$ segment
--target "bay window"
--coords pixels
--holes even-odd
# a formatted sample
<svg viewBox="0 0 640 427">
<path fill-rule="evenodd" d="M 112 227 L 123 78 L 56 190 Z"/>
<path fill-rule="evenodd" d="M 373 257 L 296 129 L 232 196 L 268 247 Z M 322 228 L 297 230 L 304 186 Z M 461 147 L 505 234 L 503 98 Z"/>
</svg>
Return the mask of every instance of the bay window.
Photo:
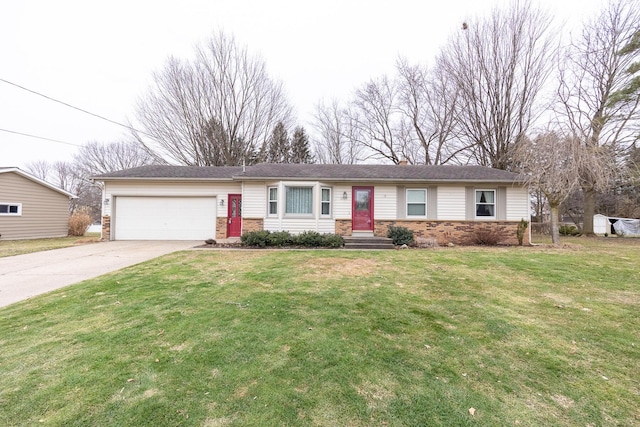
<svg viewBox="0 0 640 427">
<path fill-rule="evenodd" d="M 313 213 L 313 187 L 297 187 L 287 186 L 285 189 L 285 214 L 312 215 Z"/>
</svg>

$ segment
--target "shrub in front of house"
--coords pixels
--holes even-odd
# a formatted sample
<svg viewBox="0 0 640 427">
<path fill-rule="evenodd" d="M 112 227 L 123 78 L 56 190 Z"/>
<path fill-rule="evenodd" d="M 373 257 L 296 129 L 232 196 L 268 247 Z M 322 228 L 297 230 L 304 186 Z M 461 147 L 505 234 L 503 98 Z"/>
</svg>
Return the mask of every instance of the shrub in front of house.
<svg viewBox="0 0 640 427">
<path fill-rule="evenodd" d="M 490 227 L 483 227 L 475 230 L 474 235 L 475 243 L 479 245 L 496 246 L 500 242 L 501 238 L 500 232 Z"/>
<path fill-rule="evenodd" d="M 341 235 L 333 234 L 321 234 L 315 231 L 305 231 L 298 235 L 293 235 L 287 231 L 270 232 L 265 230 L 242 233 L 241 242 L 243 246 L 256 247 L 285 247 L 290 246 L 317 247 L 338 248 L 344 246 L 344 240 Z"/>
<path fill-rule="evenodd" d="M 266 230 L 256 231 L 246 232 L 241 235 L 241 242 L 244 246 L 261 247 L 266 247 L 268 239 L 270 232 Z"/>
<path fill-rule="evenodd" d="M 321 234 L 315 231 L 304 231 L 296 236 L 296 243 L 301 246 L 310 247 L 318 247 L 322 246 L 322 241 L 323 239 Z"/>
<path fill-rule="evenodd" d="M 339 248 L 344 246 L 344 240 L 342 236 L 341 235 L 328 233 L 329 234 L 323 234 L 322 237 L 322 245 L 323 247 L 334 248 Z"/>
<path fill-rule="evenodd" d="M 387 237 L 392 239 L 394 245 L 398 246 L 403 245 L 411 245 L 414 241 L 414 235 L 413 231 L 405 227 L 399 226 L 390 226 L 387 233 Z"/>
<path fill-rule="evenodd" d="M 89 213 L 90 211 L 88 207 L 79 207 L 73 212 L 69 218 L 68 225 L 68 234 L 71 236 L 83 236 L 89 226 L 92 222 L 92 219 Z"/>
<path fill-rule="evenodd" d="M 289 246 L 293 245 L 296 239 L 287 231 L 279 231 L 273 232 L 267 235 L 266 242 L 267 246 L 280 247 Z"/>
<path fill-rule="evenodd" d="M 522 219 L 521 220 L 518 224 L 516 234 L 518 242 L 518 243 L 521 247 L 523 244 L 525 233 L 529 225 L 529 221 Z"/>
</svg>

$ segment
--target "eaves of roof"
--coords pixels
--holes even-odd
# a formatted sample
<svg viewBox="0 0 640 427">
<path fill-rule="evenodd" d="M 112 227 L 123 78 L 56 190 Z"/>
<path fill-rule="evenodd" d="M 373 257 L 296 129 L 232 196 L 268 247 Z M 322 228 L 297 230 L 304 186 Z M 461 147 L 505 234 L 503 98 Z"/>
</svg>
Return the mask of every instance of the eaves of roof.
<svg viewBox="0 0 640 427">
<path fill-rule="evenodd" d="M 0 174 L 5 173 L 13 172 L 23 177 L 39 184 L 52 190 L 62 194 L 70 198 L 75 199 L 79 197 L 67 191 L 53 185 L 26 172 L 16 167 L 0 167 Z"/>
<path fill-rule="evenodd" d="M 200 167 L 152 165 L 93 176 L 92 179 L 100 181 L 152 181 L 175 182 L 258 181 L 270 181 L 281 180 L 300 181 L 355 182 L 424 183 L 498 183 L 520 184 L 525 181 L 519 174 L 484 167 L 472 166 L 405 166 L 383 165 L 313 165 L 291 164 L 259 164 L 254 166 L 240 167 Z"/>
<path fill-rule="evenodd" d="M 470 178 L 466 179 L 452 178 L 399 178 L 395 177 L 389 178 L 363 178 L 322 177 L 310 177 L 280 176 L 276 177 L 272 176 L 249 176 L 236 175 L 233 180 L 244 181 L 272 181 L 276 180 L 291 181 L 313 181 L 336 182 L 383 182 L 396 183 L 400 182 L 439 183 L 497 183 L 524 184 L 525 180 L 515 179 L 484 179 Z"/>
</svg>

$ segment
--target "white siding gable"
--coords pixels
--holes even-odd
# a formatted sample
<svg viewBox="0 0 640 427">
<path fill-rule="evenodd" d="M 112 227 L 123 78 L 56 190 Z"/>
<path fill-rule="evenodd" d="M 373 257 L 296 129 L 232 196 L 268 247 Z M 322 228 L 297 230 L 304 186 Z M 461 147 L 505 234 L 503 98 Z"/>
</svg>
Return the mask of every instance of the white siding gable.
<svg viewBox="0 0 640 427">
<path fill-rule="evenodd" d="M 352 186 L 343 184 L 338 184 L 333 187 L 333 214 L 334 218 L 339 219 L 351 219 L 352 197 Z M 347 196 L 346 199 L 342 199 L 345 192 Z"/>
<path fill-rule="evenodd" d="M 437 193 L 437 220 L 466 220 L 465 201 L 466 196 L 465 187 L 439 186 Z"/>
<path fill-rule="evenodd" d="M 245 218 L 265 218 L 267 211 L 267 186 L 265 182 L 245 182 L 243 186 L 242 198 L 242 209 L 243 207 L 242 216 Z M 280 199 L 280 194 L 278 194 L 278 195 Z"/>
<path fill-rule="evenodd" d="M 530 216 L 530 202 L 528 190 L 526 187 L 507 187 L 506 190 L 507 196 L 506 219 L 510 221 L 518 221 L 522 219 L 529 220 Z"/>
<path fill-rule="evenodd" d="M 397 210 L 396 206 L 397 200 L 397 191 L 395 186 L 375 186 L 374 191 L 374 218 L 377 220 L 392 220 L 396 219 Z"/>
</svg>

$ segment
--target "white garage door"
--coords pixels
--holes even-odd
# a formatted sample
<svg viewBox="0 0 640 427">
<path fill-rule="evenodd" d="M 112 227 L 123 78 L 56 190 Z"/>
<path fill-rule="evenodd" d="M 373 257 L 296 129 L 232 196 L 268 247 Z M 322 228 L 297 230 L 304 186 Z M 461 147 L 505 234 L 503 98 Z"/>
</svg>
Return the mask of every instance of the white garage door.
<svg viewBox="0 0 640 427">
<path fill-rule="evenodd" d="M 216 216 L 216 199 L 212 197 L 132 197 L 118 196 L 115 203 L 115 240 L 204 240 L 210 238 L 215 238 Z"/>
</svg>

